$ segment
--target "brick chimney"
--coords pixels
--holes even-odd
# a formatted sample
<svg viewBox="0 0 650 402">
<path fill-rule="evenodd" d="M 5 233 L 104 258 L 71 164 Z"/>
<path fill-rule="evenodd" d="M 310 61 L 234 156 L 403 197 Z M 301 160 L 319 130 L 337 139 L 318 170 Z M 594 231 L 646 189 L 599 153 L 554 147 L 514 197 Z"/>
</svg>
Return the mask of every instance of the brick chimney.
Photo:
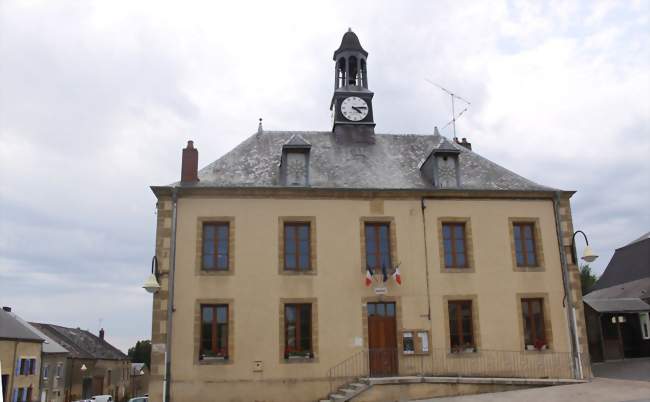
<svg viewBox="0 0 650 402">
<path fill-rule="evenodd" d="M 458 140 L 458 138 L 454 138 L 454 141 L 458 144 L 464 147 L 469 150 L 472 150 L 472 146 L 471 143 L 468 142 L 466 138 L 463 137 L 461 141 Z"/>
<path fill-rule="evenodd" d="M 103 342 L 104 338 L 105 332 L 103 328 L 101 328 L 99 332 L 99 336 L 100 340 L 102 340 Z"/>
<path fill-rule="evenodd" d="M 7 306 L 3 306 L 2 309 L 6 312 L 10 312 L 12 311 L 11 307 Z"/>
<path fill-rule="evenodd" d="M 198 176 L 198 150 L 194 148 L 193 141 L 189 140 L 187 144 L 187 147 L 183 149 L 182 154 L 181 182 L 186 183 L 194 183 L 199 181 Z"/>
</svg>

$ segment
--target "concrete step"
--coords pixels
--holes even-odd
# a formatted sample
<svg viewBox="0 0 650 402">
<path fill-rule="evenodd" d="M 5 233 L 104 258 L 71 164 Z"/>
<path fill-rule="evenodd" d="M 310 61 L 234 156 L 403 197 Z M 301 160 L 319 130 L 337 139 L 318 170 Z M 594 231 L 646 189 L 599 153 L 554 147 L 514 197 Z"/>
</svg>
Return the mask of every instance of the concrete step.
<svg viewBox="0 0 650 402">
<path fill-rule="evenodd" d="M 367 387 L 367 384 L 359 383 L 352 383 L 348 385 L 355 388 L 362 388 Z"/>
<path fill-rule="evenodd" d="M 348 396 L 340 394 L 332 394 L 331 393 L 330 398 L 332 401 L 346 401 L 348 398 Z"/>
<path fill-rule="evenodd" d="M 338 392 L 342 392 L 346 394 L 350 394 L 355 393 L 359 390 L 356 389 L 348 388 L 339 388 Z"/>
</svg>

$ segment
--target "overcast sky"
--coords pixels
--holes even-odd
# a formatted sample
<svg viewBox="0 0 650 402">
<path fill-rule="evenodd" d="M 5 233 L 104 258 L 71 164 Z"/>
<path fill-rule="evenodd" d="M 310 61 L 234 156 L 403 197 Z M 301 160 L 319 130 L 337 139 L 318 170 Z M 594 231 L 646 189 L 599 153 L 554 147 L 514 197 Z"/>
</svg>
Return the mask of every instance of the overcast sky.
<svg viewBox="0 0 650 402">
<path fill-rule="evenodd" d="M 424 80 L 427 78 L 453 90 L 473 103 L 458 123 L 458 136 L 470 139 L 476 152 L 538 183 L 577 192 L 572 200 L 575 227 L 585 231 L 600 258 L 593 266 L 601 273 L 614 250 L 650 230 L 650 6 L 648 1 L 567 2 L 447 1 L 232 2 L 90 1 L 4 1 L 0 1 L 0 305 L 9 305 L 25 319 L 98 330 L 101 322 L 109 341 L 125 351 L 135 340 L 150 338 L 151 297 L 140 288 L 154 252 L 155 198 L 147 186 L 171 183 L 179 179 L 181 147 L 191 138 L 199 149 L 201 167 L 212 162 L 255 131 L 260 116 L 269 130 L 329 130 L 329 107 L 333 86 L 333 53 L 348 27 L 352 27 L 369 53 L 368 66 L 378 133 L 432 133 L 434 126 L 444 126 L 452 115 L 448 96 Z"/>
</svg>

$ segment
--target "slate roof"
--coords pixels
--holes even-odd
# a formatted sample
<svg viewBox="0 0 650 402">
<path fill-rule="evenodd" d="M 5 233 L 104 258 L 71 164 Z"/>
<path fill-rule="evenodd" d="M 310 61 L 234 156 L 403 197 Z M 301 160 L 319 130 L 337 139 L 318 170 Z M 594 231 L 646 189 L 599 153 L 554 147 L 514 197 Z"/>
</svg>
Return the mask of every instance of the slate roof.
<svg viewBox="0 0 650 402">
<path fill-rule="evenodd" d="M 602 275 L 590 290 L 591 293 L 596 290 L 603 289 L 645 278 L 650 278 L 650 238 L 647 234 L 616 250 Z"/>
<path fill-rule="evenodd" d="M 293 139 L 300 138 L 311 145 L 310 157 L 309 188 L 334 189 L 439 190 L 422 176 L 419 168 L 429 155 L 440 146 L 451 147 L 459 151 L 460 189 L 465 190 L 557 191 L 555 189 L 537 184 L 439 135 L 391 134 L 375 134 L 375 144 L 349 143 L 338 143 L 331 132 L 309 132 L 265 131 L 249 137 L 229 152 L 200 170 L 198 183 L 175 183 L 171 186 L 192 187 L 218 187 L 255 188 L 281 187 L 279 167 L 283 145 Z"/>
<path fill-rule="evenodd" d="M 16 315 L 13 313 L 0 309 L 0 339 L 20 340 L 24 341 L 43 342 L 44 340 L 27 325 Z"/>
<path fill-rule="evenodd" d="M 359 39 L 357 35 L 350 29 L 343 35 L 341 43 L 338 49 L 334 53 L 334 60 L 336 60 L 336 55 L 340 52 L 348 50 L 355 51 L 359 51 L 367 57 L 368 53 L 362 47 Z"/>
<path fill-rule="evenodd" d="M 123 352 L 88 331 L 77 328 L 69 328 L 51 324 L 37 323 L 31 323 L 38 329 L 50 337 L 69 351 L 69 356 L 73 358 L 116 360 L 126 359 L 127 357 Z"/>
<path fill-rule="evenodd" d="M 619 298 L 617 299 L 593 299 L 589 300 L 585 299 L 584 302 L 586 303 L 598 312 L 643 312 L 650 311 L 650 305 L 637 298 Z"/>
<path fill-rule="evenodd" d="M 46 335 L 36 327 L 30 323 L 24 323 L 28 325 L 31 330 L 44 340 L 42 348 L 42 352 L 48 354 L 57 354 L 68 353 L 68 350 L 58 343 L 51 338 Z"/>
<path fill-rule="evenodd" d="M 619 284 L 593 291 L 584 296 L 584 300 L 621 298 L 631 298 L 650 299 L 650 277 L 648 277 L 620 284 Z"/>
</svg>

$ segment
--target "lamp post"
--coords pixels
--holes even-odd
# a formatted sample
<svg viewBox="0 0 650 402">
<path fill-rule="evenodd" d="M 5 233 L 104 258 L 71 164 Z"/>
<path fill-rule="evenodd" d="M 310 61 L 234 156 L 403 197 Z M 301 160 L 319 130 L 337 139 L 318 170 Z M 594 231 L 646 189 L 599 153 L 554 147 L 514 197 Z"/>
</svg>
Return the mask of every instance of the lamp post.
<svg viewBox="0 0 650 402">
<path fill-rule="evenodd" d="M 586 243 L 586 247 L 581 258 L 588 263 L 595 261 L 598 257 L 593 251 L 589 245 L 588 239 L 585 233 L 580 230 L 578 230 L 573 233 L 572 240 L 572 260 L 574 265 L 577 265 L 578 261 L 577 260 L 577 254 L 576 249 L 575 238 L 578 233 L 582 234 L 584 238 Z"/>
<path fill-rule="evenodd" d="M 158 280 L 158 267 L 157 258 L 155 255 L 152 259 L 151 268 L 151 274 L 146 280 L 142 287 L 149 293 L 153 294 L 159 291 L 160 287 Z"/>
<path fill-rule="evenodd" d="M 84 386 L 86 375 L 86 371 L 88 370 L 85 364 L 83 362 L 81 368 L 80 366 L 81 376 L 81 383 L 82 387 L 81 393 L 82 399 L 85 399 L 90 397 L 91 393 L 86 391 L 88 391 Z"/>
</svg>

